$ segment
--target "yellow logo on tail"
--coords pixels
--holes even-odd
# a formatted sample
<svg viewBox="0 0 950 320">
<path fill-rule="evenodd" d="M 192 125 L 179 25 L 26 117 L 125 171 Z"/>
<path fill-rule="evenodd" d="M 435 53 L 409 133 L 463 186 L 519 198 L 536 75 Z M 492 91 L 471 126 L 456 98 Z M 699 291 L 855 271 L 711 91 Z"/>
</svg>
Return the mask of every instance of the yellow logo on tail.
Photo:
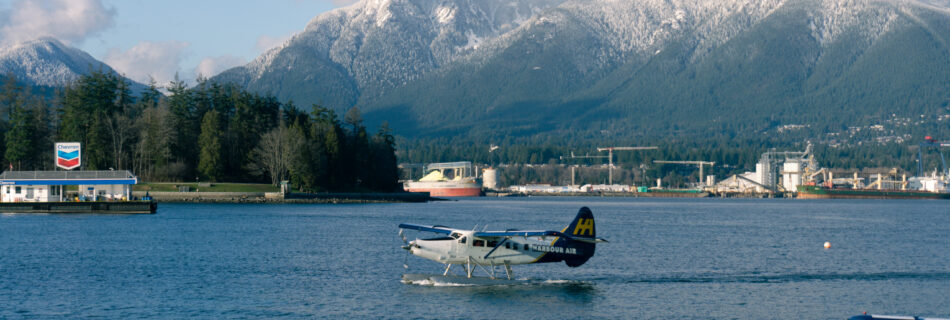
<svg viewBox="0 0 950 320">
<path fill-rule="evenodd" d="M 593 236 L 594 230 L 594 219 L 579 219 L 577 224 L 573 232 L 573 235 L 582 235 Z"/>
</svg>

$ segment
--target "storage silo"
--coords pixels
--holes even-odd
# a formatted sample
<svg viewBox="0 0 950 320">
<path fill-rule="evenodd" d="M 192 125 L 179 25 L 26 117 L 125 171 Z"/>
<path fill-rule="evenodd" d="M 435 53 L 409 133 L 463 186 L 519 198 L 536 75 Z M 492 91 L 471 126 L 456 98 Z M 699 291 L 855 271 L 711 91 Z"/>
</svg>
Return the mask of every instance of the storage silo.
<svg viewBox="0 0 950 320">
<path fill-rule="evenodd" d="M 495 168 L 485 168 L 482 173 L 482 185 L 484 189 L 495 190 L 497 186 L 497 172 Z"/>
<path fill-rule="evenodd" d="M 795 191 L 798 185 L 801 185 L 801 163 L 797 161 L 791 160 L 783 163 L 783 187 L 788 191 Z"/>
</svg>

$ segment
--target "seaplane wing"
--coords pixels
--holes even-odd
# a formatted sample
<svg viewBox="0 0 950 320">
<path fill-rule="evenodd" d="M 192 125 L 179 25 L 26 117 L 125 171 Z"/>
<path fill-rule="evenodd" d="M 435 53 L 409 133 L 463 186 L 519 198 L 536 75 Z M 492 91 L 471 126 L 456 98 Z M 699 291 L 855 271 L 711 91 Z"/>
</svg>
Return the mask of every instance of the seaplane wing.
<svg viewBox="0 0 950 320">
<path fill-rule="evenodd" d="M 591 243 L 608 242 L 606 239 L 594 237 L 590 237 L 576 236 L 557 231 L 541 230 L 534 230 L 530 231 L 522 230 L 510 230 L 508 231 L 490 231 L 474 232 L 474 236 L 487 238 L 500 237 L 563 237 L 571 240 Z"/>
<path fill-rule="evenodd" d="M 597 237 L 593 215 L 588 207 L 582 207 L 574 219 L 562 231 L 544 230 L 528 230 L 508 229 L 504 231 L 481 231 L 457 229 L 439 225 L 421 225 L 405 223 L 399 225 L 401 236 L 406 245 L 402 247 L 411 255 L 438 262 L 447 265 L 442 276 L 447 276 L 452 265 L 462 265 L 466 270 L 466 277 L 471 278 L 475 266 L 492 269 L 491 277 L 494 278 L 494 266 L 505 266 L 507 277 L 511 279 L 510 265 L 538 263 L 563 262 L 570 267 L 579 267 L 594 255 L 596 243 L 608 242 L 604 239 Z M 442 235 L 434 238 L 420 239 L 408 241 L 403 233 L 405 229 L 436 233 Z"/>
<path fill-rule="evenodd" d="M 399 225 L 399 229 L 407 229 L 421 231 L 432 232 L 442 234 L 449 234 L 457 230 L 443 226 L 437 225 L 431 226 L 403 223 Z"/>
</svg>

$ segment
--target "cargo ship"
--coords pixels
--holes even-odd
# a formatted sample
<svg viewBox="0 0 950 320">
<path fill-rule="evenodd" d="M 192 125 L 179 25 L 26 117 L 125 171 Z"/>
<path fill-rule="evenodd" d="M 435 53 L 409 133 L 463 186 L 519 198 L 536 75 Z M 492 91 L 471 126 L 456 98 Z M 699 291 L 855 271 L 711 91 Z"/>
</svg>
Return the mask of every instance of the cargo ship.
<svg viewBox="0 0 950 320">
<path fill-rule="evenodd" d="M 911 190 L 865 189 L 831 188 L 821 186 L 801 185 L 797 187 L 798 191 L 798 198 L 805 199 L 950 199 L 950 192 L 942 192 Z"/>
<path fill-rule="evenodd" d="M 426 165 L 424 169 L 425 175 L 417 181 L 408 181 L 404 183 L 404 189 L 409 192 L 428 192 L 431 197 L 477 197 L 482 195 L 482 186 L 475 175 L 471 162 L 452 162 L 450 163 L 434 163 Z"/>
</svg>

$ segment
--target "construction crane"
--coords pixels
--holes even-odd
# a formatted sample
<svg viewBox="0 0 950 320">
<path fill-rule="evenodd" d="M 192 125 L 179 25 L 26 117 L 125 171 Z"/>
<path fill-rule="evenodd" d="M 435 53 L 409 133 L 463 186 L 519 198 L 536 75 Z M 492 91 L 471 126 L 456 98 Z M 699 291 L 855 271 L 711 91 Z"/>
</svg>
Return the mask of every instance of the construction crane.
<svg viewBox="0 0 950 320">
<path fill-rule="evenodd" d="M 593 156 L 589 155 L 577 156 L 572 151 L 570 156 L 559 156 L 560 160 L 569 159 L 579 159 L 600 158 L 606 158 L 609 156 Z M 571 183 L 572 185 L 576 185 L 575 180 L 575 169 L 576 165 L 572 165 L 571 168 Z"/>
<path fill-rule="evenodd" d="M 596 156 L 586 155 L 580 156 L 576 155 L 572 152 L 570 156 L 559 156 L 560 160 L 568 159 L 587 158 L 606 158 L 609 156 Z"/>
<path fill-rule="evenodd" d="M 701 185 L 704 180 L 705 176 L 704 175 L 704 165 L 709 165 L 711 168 L 716 162 L 702 161 L 672 161 L 658 160 L 654 160 L 653 163 L 664 164 L 684 164 L 699 165 L 699 181 Z"/>
<path fill-rule="evenodd" d="M 918 150 L 918 160 L 917 158 L 918 170 L 917 175 L 922 177 L 923 173 L 922 154 L 922 150 L 926 147 L 938 148 L 938 153 L 940 154 L 942 165 L 943 174 L 948 174 L 946 162 L 942 152 L 940 152 L 939 147 L 950 147 L 950 142 L 943 141 L 939 141 L 930 136 L 926 136 L 924 142 L 920 143 L 920 146 Z"/>
<path fill-rule="evenodd" d="M 608 151 L 609 171 L 608 178 L 610 185 L 613 185 L 612 180 L 613 158 L 613 150 L 622 151 L 627 151 L 650 150 L 655 150 L 659 148 L 655 146 L 650 146 L 648 147 L 607 147 L 597 148 L 598 152 Z"/>
</svg>

